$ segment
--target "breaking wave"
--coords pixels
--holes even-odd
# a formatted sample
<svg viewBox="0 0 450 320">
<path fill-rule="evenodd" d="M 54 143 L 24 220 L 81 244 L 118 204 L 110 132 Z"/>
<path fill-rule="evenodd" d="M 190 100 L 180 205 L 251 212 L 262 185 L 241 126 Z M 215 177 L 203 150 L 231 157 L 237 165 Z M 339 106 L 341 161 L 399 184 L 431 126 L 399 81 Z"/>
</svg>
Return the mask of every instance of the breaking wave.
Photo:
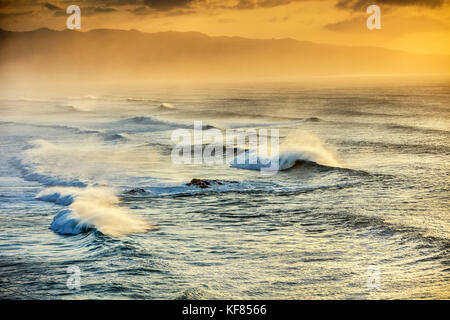
<svg viewBox="0 0 450 320">
<path fill-rule="evenodd" d="M 114 133 L 110 133 L 106 132 L 104 133 L 100 132 L 99 135 L 100 136 L 105 140 L 103 141 L 125 141 L 129 140 L 129 136 L 125 134 Z"/>
<path fill-rule="evenodd" d="M 323 166 L 332 167 L 342 167 L 334 152 L 317 137 L 308 133 L 297 130 L 286 138 L 280 146 L 278 152 L 269 150 L 270 155 L 266 156 L 261 156 L 254 150 L 245 151 L 245 157 L 242 155 L 235 158 L 230 165 L 235 168 L 254 170 L 267 169 L 273 168 L 273 170 L 287 170 L 292 168 L 300 163 L 308 162 Z"/>
<path fill-rule="evenodd" d="M 82 187 L 86 187 L 87 185 L 86 183 L 81 181 L 77 179 L 73 179 L 61 177 L 56 177 L 50 174 L 36 172 L 37 169 L 31 163 L 27 163 L 20 159 L 14 158 L 12 161 L 12 165 L 17 168 L 20 172 L 23 179 L 27 181 L 33 181 L 38 182 L 46 186 L 65 186 Z"/>
<path fill-rule="evenodd" d="M 42 201 L 51 202 L 66 206 L 72 204 L 75 198 L 83 189 L 79 188 L 71 187 L 51 187 L 40 192 L 35 198 Z"/>
<path fill-rule="evenodd" d="M 68 235 L 73 235 L 89 231 L 94 229 L 106 235 L 117 237 L 132 233 L 141 233 L 149 230 L 153 227 L 145 219 L 132 215 L 124 208 L 119 206 L 119 200 L 112 190 L 106 188 L 96 187 L 88 187 L 83 189 L 77 188 L 66 188 L 61 187 L 46 189 L 35 197 L 40 200 L 53 202 L 68 206 L 57 213 L 49 228 L 58 233 Z"/>
<path fill-rule="evenodd" d="M 171 104 L 167 103 L 162 103 L 159 107 L 160 109 L 167 110 L 173 110 L 177 108 Z"/>
</svg>

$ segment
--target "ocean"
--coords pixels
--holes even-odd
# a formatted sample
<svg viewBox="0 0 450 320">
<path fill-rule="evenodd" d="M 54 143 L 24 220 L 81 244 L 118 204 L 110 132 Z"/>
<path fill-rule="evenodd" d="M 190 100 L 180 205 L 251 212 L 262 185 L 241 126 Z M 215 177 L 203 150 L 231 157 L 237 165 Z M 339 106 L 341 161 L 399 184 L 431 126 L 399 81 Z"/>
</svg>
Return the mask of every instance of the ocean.
<svg viewBox="0 0 450 320">
<path fill-rule="evenodd" d="M 96 88 L 33 91 L 21 90 L 0 92 L 0 297 L 11 299 L 422 299 L 450 298 L 450 200 L 449 196 L 450 152 L 450 86 L 448 82 L 430 82 L 395 84 L 310 86 L 293 82 L 238 82 L 223 84 L 158 84 L 138 87 Z M 281 171 L 267 176 L 247 165 L 233 166 L 230 162 L 175 164 L 171 156 L 175 143 L 171 138 L 174 131 L 192 132 L 194 121 L 203 121 L 203 131 L 232 129 L 279 130 Z M 210 184 L 205 189 L 188 183 L 193 179 L 204 179 Z M 248 152 L 248 145 L 235 145 L 235 153 Z"/>
</svg>

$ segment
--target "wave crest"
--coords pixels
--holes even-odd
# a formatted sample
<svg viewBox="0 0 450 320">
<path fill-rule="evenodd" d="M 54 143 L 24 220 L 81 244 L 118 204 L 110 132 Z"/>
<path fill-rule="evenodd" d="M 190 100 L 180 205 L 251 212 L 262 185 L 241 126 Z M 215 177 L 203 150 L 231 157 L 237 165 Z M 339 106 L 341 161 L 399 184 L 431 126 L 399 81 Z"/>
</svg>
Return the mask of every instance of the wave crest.
<svg viewBox="0 0 450 320">
<path fill-rule="evenodd" d="M 171 104 L 167 103 L 162 103 L 159 107 L 160 109 L 169 110 L 173 110 L 177 108 Z"/>
<path fill-rule="evenodd" d="M 147 231 L 153 227 L 144 219 L 130 214 L 125 208 L 118 206 L 119 200 L 112 190 L 106 188 L 96 187 L 89 187 L 84 189 L 68 188 L 52 188 L 45 190 L 38 195 L 38 199 L 64 204 L 69 204 L 69 206 L 59 211 L 52 221 L 50 228 L 56 232 L 63 234 L 68 234 L 73 235 L 95 229 L 107 235 L 116 237 L 131 233 L 139 233 Z"/>
<path fill-rule="evenodd" d="M 256 150 L 250 150 L 246 152 L 245 163 L 238 163 L 238 158 L 235 158 L 230 167 L 253 170 L 258 170 L 272 167 L 282 171 L 290 169 L 294 167 L 299 163 L 304 162 L 309 162 L 324 166 L 333 167 L 342 167 L 336 156 L 334 151 L 316 136 L 302 131 L 297 130 L 286 137 L 282 144 L 280 145 L 278 153 L 272 154 L 271 152 L 269 156 L 259 156 Z"/>
</svg>

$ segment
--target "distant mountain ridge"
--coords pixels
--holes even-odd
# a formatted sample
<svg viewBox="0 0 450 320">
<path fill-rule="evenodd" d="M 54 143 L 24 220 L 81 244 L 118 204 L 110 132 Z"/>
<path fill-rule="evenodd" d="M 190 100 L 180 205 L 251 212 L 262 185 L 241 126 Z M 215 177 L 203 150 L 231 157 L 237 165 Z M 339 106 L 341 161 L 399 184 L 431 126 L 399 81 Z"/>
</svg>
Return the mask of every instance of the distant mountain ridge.
<svg viewBox="0 0 450 320">
<path fill-rule="evenodd" d="M 450 55 L 416 55 L 405 52 L 375 47 L 356 47 L 321 44 L 291 39 L 251 39 L 236 37 L 213 37 L 197 32 L 168 32 L 148 33 L 132 30 L 97 29 L 86 32 L 81 32 L 68 30 L 58 31 L 43 28 L 27 32 L 16 32 L 0 30 L 0 78 L 5 79 L 12 75 L 19 75 L 38 80 L 55 79 L 95 80 L 108 79 L 122 80 L 127 79 L 178 79 L 279 77 L 292 76 L 331 75 L 438 73 L 445 74 L 450 72 Z"/>
</svg>

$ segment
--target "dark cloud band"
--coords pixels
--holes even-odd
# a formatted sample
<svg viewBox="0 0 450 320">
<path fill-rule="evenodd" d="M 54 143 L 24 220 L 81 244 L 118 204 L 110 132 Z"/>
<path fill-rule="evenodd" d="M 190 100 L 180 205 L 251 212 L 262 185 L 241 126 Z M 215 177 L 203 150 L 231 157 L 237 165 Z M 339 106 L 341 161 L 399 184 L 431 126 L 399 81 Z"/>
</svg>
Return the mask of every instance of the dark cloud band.
<svg viewBox="0 0 450 320">
<path fill-rule="evenodd" d="M 45 3 L 43 3 L 42 6 L 52 11 L 55 11 L 62 10 L 61 8 L 57 6 L 47 2 Z"/>
<path fill-rule="evenodd" d="M 196 1 L 194 0 L 144 0 L 144 4 L 149 7 L 154 9 L 163 11 L 170 10 L 176 8 L 182 8 L 188 6 L 192 3 Z"/>
<path fill-rule="evenodd" d="M 423 6 L 434 8 L 441 7 L 445 0 L 374 0 L 370 1 L 364 0 L 339 0 L 336 5 L 338 8 L 345 9 L 360 10 L 365 8 L 372 4 L 384 5 L 401 6 L 412 6 L 410 5 Z"/>
</svg>

